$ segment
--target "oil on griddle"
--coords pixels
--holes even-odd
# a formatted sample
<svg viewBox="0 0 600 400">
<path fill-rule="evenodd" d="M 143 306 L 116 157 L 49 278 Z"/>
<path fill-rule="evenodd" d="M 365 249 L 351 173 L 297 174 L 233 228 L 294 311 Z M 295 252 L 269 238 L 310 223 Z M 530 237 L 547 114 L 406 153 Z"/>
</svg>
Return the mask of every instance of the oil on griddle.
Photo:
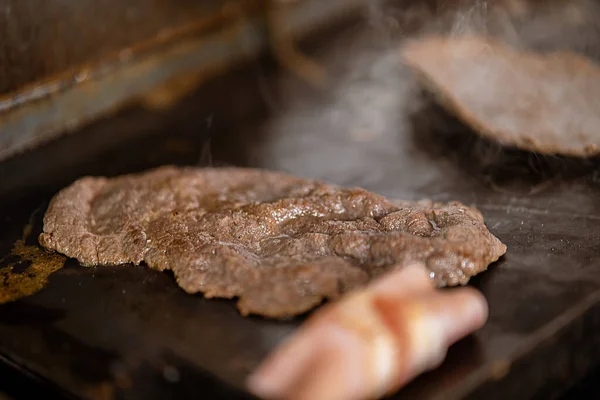
<svg viewBox="0 0 600 400">
<path fill-rule="evenodd" d="M 34 244 L 28 244 L 28 239 L 32 236 L 34 212 L 28 224 L 23 228 L 23 237 L 15 242 L 8 256 L 0 260 L 0 304 L 17 300 L 23 297 L 31 295 L 43 288 L 48 282 L 49 276 L 63 267 L 67 258 L 62 255 L 50 252 Z"/>
<path fill-rule="evenodd" d="M 230 168 L 179 168 L 166 166 L 143 173 L 112 178 L 82 178 L 55 196 L 46 213 L 40 243 L 47 248 L 77 259 L 83 265 L 145 264 L 160 270 L 173 270 L 178 283 L 188 293 L 203 293 L 205 297 L 239 298 L 238 307 L 243 315 L 256 314 L 274 318 L 288 317 L 304 313 L 327 299 L 333 299 L 390 269 L 418 261 L 426 263 L 434 283 L 440 286 L 466 284 L 472 276 L 484 270 L 505 253 L 507 247 L 486 229 L 481 213 L 459 203 L 408 202 L 392 201 L 361 189 L 348 189 L 265 170 Z"/>
</svg>

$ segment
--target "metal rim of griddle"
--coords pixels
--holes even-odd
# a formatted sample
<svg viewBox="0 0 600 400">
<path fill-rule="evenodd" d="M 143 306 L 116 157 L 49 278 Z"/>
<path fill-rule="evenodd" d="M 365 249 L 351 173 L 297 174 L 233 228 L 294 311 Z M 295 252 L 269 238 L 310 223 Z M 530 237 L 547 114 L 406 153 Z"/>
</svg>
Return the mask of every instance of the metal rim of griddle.
<svg viewBox="0 0 600 400">
<path fill-rule="evenodd" d="M 117 109 L 169 80 L 186 73 L 201 73 L 207 78 L 225 71 L 238 63 L 255 57 L 269 48 L 268 23 L 257 2 L 250 0 L 222 12 L 226 17 L 204 19 L 162 35 L 140 46 L 135 53 L 121 52 L 113 61 L 79 68 L 42 84 L 36 84 L 0 99 L 0 161 L 73 130 L 88 122 Z M 368 0 L 305 0 L 294 3 L 292 9 L 282 15 L 285 20 L 281 25 L 289 35 L 298 38 L 360 9 L 368 4 Z"/>
</svg>

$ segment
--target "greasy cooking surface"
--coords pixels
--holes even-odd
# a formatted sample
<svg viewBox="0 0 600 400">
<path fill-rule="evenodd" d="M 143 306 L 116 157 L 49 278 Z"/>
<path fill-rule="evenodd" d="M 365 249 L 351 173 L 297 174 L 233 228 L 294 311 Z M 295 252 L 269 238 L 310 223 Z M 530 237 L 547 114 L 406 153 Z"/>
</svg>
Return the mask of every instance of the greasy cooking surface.
<svg viewBox="0 0 600 400">
<path fill-rule="evenodd" d="M 227 168 L 177 168 L 167 166 L 137 175 L 125 175 L 111 180 L 101 177 L 83 178 L 62 191 L 53 199 L 44 218 L 44 230 L 39 239 L 42 246 L 75 258 L 84 265 L 145 264 L 161 271 L 172 269 L 179 285 L 190 294 L 201 292 L 206 297 L 239 298 L 238 307 L 243 315 L 256 314 L 274 318 L 288 317 L 304 313 L 326 299 L 335 299 L 345 292 L 363 285 L 387 270 L 423 261 L 429 269 L 431 278 L 440 286 L 466 284 L 469 279 L 504 254 L 507 248 L 488 232 L 478 211 L 457 203 L 442 204 L 425 201 L 414 203 L 389 200 L 361 189 L 347 189 L 269 171 Z"/>
<path fill-rule="evenodd" d="M 471 281 L 484 293 L 490 304 L 490 322 L 477 334 L 452 348 L 443 367 L 419 379 L 400 393 L 397 398 L 454 399 L 465 397 L 488 400 L 537 396 L 543 398 L 576 379 L 600 359 L 600 244 L 600 181 L 598 160 L 577 160 L 503 151 L 447 119 L 420 96 L 418 86 L 402 62 L 396 39 L 406 37 L 406 29 L 395 31 L 388 19 L 415 15 L 415 10 L 391 9 L 323 39 L 323 46 L 313 47 L 310 54 L 331 73 L 326 91 L 312 90 L 290 73 L 257 65 L 207 85 L 200 93 L 169 112 L 153 113 L 135 108 L 36 151 L 0 164 L 0 252 L 7 255 L 34 211 L 35 229 L 26 244 L 35 244 L 47 202 L 58 191 L 83 175 L 114 176 L 168 163 L 264 167 L 350 186 L 360 186 L 388 197 L 414 200 L 427 197 L 439 201 L 458 200 L 481 210 L 489 227 L 511 249 L 499 263 Z M 297 319 L 284 323 L 241 317 L 231 301 L 206 300 L 184 293 L 170 275 L 141 266 L 84 268 L 71 261 L 49 277 L 49 284 L 37 294 L 0 307 L 0 353 L 73 394 L 95 394 L 94 398 L 147 399 L 214 397 L 236 398 L 221 382 L 240 387 L 250 370 L 301 321 Z M 600 56 L 599 35 L 580 36 L 580 26 L 563 29 L 570 20 L 557 11 L 551 34 L 536 31 L 535 45 L 553 46 L 553 38 L 560 38 L 560 45 L 584 46 L 592 57 Z M 586 12 L 584 16 L 600 22 L 597 14 Z"/>
<path fill-rule="evenodd" d="M 600 152 L 600 67 L 589 60 L 574 53 L 560 52 L 545 54 L 529 53 L 512 48 L 493 40 L 480 37 L 466 37 L 450 38 L 434 37 L 412 43 L 403 50 L 404 59 L 417 71 L 428 88 L 438 93 L 442 103 L 477 131 L 505 145 L 513 145 L 526 150 L 547 154 L 561 154 L 575 156 L 592 156 Z"/>
</svg>

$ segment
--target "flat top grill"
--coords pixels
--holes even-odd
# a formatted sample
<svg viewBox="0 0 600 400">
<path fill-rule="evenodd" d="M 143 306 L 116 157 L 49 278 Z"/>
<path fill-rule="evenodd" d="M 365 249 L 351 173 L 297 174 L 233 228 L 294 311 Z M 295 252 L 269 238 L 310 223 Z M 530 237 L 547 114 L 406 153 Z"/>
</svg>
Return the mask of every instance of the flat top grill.
<svg viewBox="0 0 600 400">
<path fill-rule="evenodd" d="M 26 243 L 34 245 L 48 199 L 58 190 L 84 174 L 115 176 L 164 164 L 263 167 L 367 189 L 401 199 L 431 198 L 440 201 L 457 200 L 480 208 L 491 231 L 509 246 L 507 256 L 473 281 L 490 302 L 490 321 L 481 331 L 452 347 L 442 367 L 421 377 L 399 393 L 396 398 L 445 398 L 504 399 L 516 394 L 521 399 L 558 393 L 600 362 L 600 239 L 600 181 L 598 160 L 539 157 L 534 154 L 502 149 L 470 132 L 438 108 L 417 86 L 409 70 L 401 65 L 396 42 L 381 32 L 359 25 L 329 35 L 326 41 L 308 45 L 309 53 L 331 73 L 326 89 L 312 89 L 295 76 L 274 67 L 269 61 L 249 65 L 213 81 L 169 111 L 153 112 L 134 106 L 69 136 L 0 163 L 0 257 L 3 265 L 18 262 L 10 251 L 30 220 L 34 228 Z M 0 306 L 0 363 L 5 369 L 25 374 L 37 385 L 48 389 L 58 397 L 83 397 L 97 399 L 162 398 L 248 398 L 242 387 L 245 377 L 276 344 L 293 331 L 303 319 L 280 322 L 240 317 L 233 303 L 187 295 L 178 288 L 171 275 L 134 266 L 83 268 L 70 259 L 37 294 Z"/>
</svg>

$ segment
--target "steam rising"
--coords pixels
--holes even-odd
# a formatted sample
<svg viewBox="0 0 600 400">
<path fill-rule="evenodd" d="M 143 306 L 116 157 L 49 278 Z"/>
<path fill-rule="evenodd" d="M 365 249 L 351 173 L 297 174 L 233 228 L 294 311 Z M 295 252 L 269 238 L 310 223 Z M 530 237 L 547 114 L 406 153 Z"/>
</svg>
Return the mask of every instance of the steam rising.
<svg viewBox="0 0 600 400">
<path fill-rule="evenodd" d="M 206 120 L 206 134 L 202 144 L 198 166 L 207 167 L 213 167 L 213 159 L 212 154 L 211 141 L 213 136 L 214 130 L 212 130 L 213 119 L 213 115 L 211 113 Z"/>
<path fill-rule="evenodd" d="M 418 170 L 421 163 L 429 163 L 420 147 L 430 149 L 444 140 L 439 129 L 456 132 L 458 128 L 443 118 L 429 112 L 431 102 L 419 94 L 421 90 L 408 68 L 403 68 L 399 48 L 414 39 L 432 35 L 460 36 L 467 35 L 489 36 L 518 49 L 540 51 L 571 50 L 596 59 L 600 58 L 600 5 L 592 0 L 506 0 L 484 1 L 479 0 L 445 1 L 372 0 L 369 4 L 362 20 L 340 34 L 325 39 L 314 59 L 330 70 L 331 78 L 326 89 L 316 96 L 287 95 L 301 92 L 297 81 L 289 79 L 277 80 L 278 110 L 262 129 L 262 140 L 250 145 L 251 156 L 257 166 L 273 168 L 343 184 L 359 185 L 392 196 L 403 196 L 414 193 L 427 185 L 427 181 L 416 182 L 403 171 L 393 171 L 394 166 L 386 162 L 390 156 L 405 157 Z M 482 150 L 481 138 L 474 135 L 468 139 L 452 140 L 450 147 L 444 150 L 446 156 L 458 147 L 472 146 L 473 157 L 482 157 L 482 163 L 493 164 L 492 151 L 500 165 L 515 157 L 500 146 L 491 146 L 489 151 Z M 404 188 L 405 193 L 391 193 L 389 187 L 379 187 L 382 175 L 394 174 L 398 188 Z M 544 157 L 528 153 L 529 160 L 535 164 Z M 493 74 L 481 73 L 479 79 L 494 79 Z M 449 172 L 440 167 L 439 175 L 444 176 Z M 271 154 L 285 154 L 287 157 L 270 157 Z M 440 177 L 422 178 L 438 182 Z M 469 158 L 463 151 L 460 155 L 456 157 Z M 494 96 L 492 92 L 481 96 Z"/>
</svg>

